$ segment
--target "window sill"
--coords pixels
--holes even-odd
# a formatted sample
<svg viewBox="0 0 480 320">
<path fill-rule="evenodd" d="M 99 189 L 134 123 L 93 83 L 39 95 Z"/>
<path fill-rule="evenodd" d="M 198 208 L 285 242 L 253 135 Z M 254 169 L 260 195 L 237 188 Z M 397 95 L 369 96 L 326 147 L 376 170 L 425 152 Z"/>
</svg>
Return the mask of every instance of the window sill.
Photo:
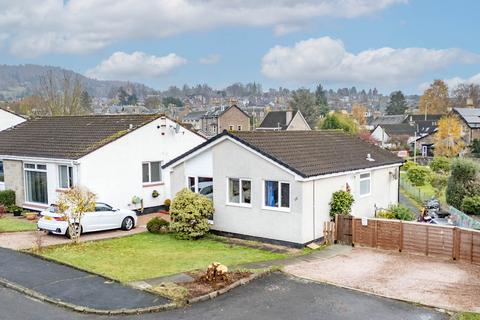
<svg viewBox="0 0 480 320">
<path fill-rule="evenodd" d="M 359 195 L 358 198 L 360 199 L 365 198 L 371 196 L 371 193 L 370 193 L 363 195 Z"/>
<path fill-rule="evenodd" d="M 239 207 L 248 208 L 252 208 L 252 205 L 251 204 L 235 203 L 227 202 L 226 205 L 228 206 Z"/>
<path fill-rule="evenodd" d="M 45 209 L 49 207 L 49 205 L 48 204 L 38 203 L 29 202 L 25 202 L 23 205 L 23 207 L 38 209 Z"/>
<path fill-rule="evenodd" d="M 264 210 L 280 212 L 290 213 L 291 211 L 291 209 L 289 208 L 282 208 L 274 207 L 262 206 L 262 208 L 260 209 Z"/>
<path fill-rule="evenodd" d="M 158 186 L 164 185 L 164 182 L 153 182 L 151 183 L 143 183 L 142 186 L 144 188 Z"/>
</svg>

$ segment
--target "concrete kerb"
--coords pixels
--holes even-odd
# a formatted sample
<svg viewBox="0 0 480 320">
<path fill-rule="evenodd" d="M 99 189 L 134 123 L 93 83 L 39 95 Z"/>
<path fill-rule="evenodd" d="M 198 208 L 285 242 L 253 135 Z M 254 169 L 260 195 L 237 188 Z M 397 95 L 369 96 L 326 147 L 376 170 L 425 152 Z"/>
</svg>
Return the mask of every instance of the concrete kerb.
<svg viewBox="0 0 480 320">
<path fill-rule="evenodd" d="M 173 309 L 177 307 L 178 304 L 172 303 L 149 307 L 126 309 L 125 308 L 108 310 L 97 309 L 81 306 L 51 298 L 34 290 L 29 289 L 17 284 L 2 278 L 0 278 L 0 285 L 7 288 L 14 290 L 23 294 L 41 301 L 49 303 L 81 313 L 85 313 L 101 315 L 129 315 L 149 313 L 163 311 Z"/>
<path fill-rule="evenodd" d="M 317 283 L 330 285 L 333 286 L 362 293 L 365 294 L 398 301 L 410 304 L 412 304 L 436 310 L 439 312 L 445 313 L 451 316 L 459 312 L 463 312 L 466 310 L 457 310 L 449 309 L 448 307 L 438 306 L 431 305 L 416 301 L 413 301 L 392 296 L 381 294 L 360 289 L 327 281 L 322 281 L 315 279 L 307 277 L 302 277 L 296 276 L 285 271 L 279 271 L 292 278 L 300 280 L 305 280 Z"/>
</svg>

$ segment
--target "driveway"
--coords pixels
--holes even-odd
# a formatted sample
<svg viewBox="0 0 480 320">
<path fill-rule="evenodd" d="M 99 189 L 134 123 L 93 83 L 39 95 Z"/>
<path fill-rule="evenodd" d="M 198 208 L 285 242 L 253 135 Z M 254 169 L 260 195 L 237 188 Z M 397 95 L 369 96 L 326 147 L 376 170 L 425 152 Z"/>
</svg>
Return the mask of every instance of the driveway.
<svg viewBox="0 0 480 320">
<path fill-rule="evenodd" d="M 186 308 L 157 313 L 123 317 L 102 317 L 75 313 L 51 305 L 28 299 L 17 293 L 0 287 L 0 302 L 1 308 L 0 319 L 21 319 L 25 320 L 42 319 L 56 320 L 65 319 L 79 320 L 92 319 L 135 319 L 194 320 L 243 320 L 247 319 L 262 320 L 289 320 L 293 319 L 312 320 L 324 319 L 333 320 L 355 320 L 359 319 L 380 320 L 443 320 L 450 319 L 447 315 L 434 310 L 358 292 L 290 277 L 283 274 L 276 273 L 235 289 L 226 294 L 209 301 L 198 303 Z"/>
<path fill-rule="evenodd" d="M 20 250 L 29 249 L 35 247 L 37 239 L 41 235 L 41 241 L 43 246 L 65 244 L 71 241 L 64 236 L 56 235 L 48 235 L 43 232 L 33 231 L 29 232 L 22 232 L 0 233 L 0 247 L 16 250 Z M 146 231 L 146 223 L 152 218 L 156 216 L 163 216 L 159 212 L 150 214 L 139 216 L 137 226 L 135 229 L 129 231 L 117 230 L 113 230 L 90 233 L 82 235 L 80 241 L 83 242 L 127 236 Z"/>
<path fill-rule="evenodd" d="M 467 310 L 480 312 L 480 266 L 476 265 L 438 259 L 431 257 L 412 255 L 403 253 L 366 248 L 353 248 L 349 250 L 342 250 L 336 255 L 323 257 L 319 255 L 315 260 L 295 262 L 286 266 L 285 271 L 299 277 L 357 289 L 381 295 L 457 311 Z"/>
</svg>

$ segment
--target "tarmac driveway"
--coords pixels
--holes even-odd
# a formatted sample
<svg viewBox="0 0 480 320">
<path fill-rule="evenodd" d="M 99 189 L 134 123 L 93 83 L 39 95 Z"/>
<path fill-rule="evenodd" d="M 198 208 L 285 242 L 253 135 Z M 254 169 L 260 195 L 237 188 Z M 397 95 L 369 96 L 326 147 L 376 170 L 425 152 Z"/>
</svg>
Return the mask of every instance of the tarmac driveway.
<svg viewBox="0 0 480 320">
<path fill-rule="evenodd" d="M 437 258 L 366 248 L 353 248 L 349 250 L 342 250 L 336 255 L 323 257 L 319 255 L 317 259 L 308 261 L 297 261 L 285 267 L 285 271 L 300 277 L 370 292 L 388 297 L 411 301 L 446 309 L 460 311 L 480 311 L 480 266 L 476 265 L 443 260 Z"/>
</svg>

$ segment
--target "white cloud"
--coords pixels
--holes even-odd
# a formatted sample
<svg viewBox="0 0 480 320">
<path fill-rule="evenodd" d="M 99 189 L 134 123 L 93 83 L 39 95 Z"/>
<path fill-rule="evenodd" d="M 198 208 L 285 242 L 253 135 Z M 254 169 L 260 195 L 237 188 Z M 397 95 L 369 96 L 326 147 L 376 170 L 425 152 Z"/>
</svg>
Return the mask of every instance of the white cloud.
<svg viewBox="0 0 480 320">
<path fill-rule="evenodd" d="M 387 47 L 362 51 L 356 54 L 347 51 L 342 41 L 326 37 L 297 42 L 293 47 L 276 46 L 270 49 L 264 56 L 262 60 L 262 73 L 269 78 L 291 82 L 304 83 L 310 83 L 314 81 L 321 81 L 329 83 L 340 83 L 393 84 L 406 83 L 417 78 L 425 73 L 443 68 L 453 64 L 467 64 L 480 62 L 480 55 L 454 48 L 436 50 L 438 49 L 413 48 L 395 49 Z"/>
<path fill-rule="evenodd" d="M 108 58 L 95 67 L 87 71 L 86 75 L 93 78 L 102 79 L 126 80 L 147 78 L 163 76 L 168 74 L 174 69 L 185 64 L 187 60 L 173 53 L 160 57 L 136 51 L 131 54 L 123 52 L 115 52 Z"/>
<path fill-rule="evenodd" d="M 14 55 L 33 56 L 50 53 L 84 53 L 103 48 L 116 41 L 131 39 L 155 39 L 190 31 L 203 30 L 226 26 L 273 27 L 278 34 L 293 30 L 299 25 L 318 17 L 352 18 L 372 14 L 398 3 L 404 3 L 408 0 L 280 0 L 276 1 L 254 0 L 153 0 L 141 2 L 134 0 L 1 0 L 0 5 L 0 30 L 7 34 L 10 50 Z"/>
<path fill-rule="evenodd" d="M 220 61 L 221 57 L 219 54 L 212 54 L 205 57 L 200 58 L 199 61 L 200 64 L 209 65 L 216 64 Z"/>
<path fill-rule="evenodd" d="M 444 80 L 450 89 L 454 89 L 455 88 L 460 84 L 475 84 L 480 85 L 480 73 L 478 73 L 468 78 L 456 77 L 450 78 Z"/>
</svg>

